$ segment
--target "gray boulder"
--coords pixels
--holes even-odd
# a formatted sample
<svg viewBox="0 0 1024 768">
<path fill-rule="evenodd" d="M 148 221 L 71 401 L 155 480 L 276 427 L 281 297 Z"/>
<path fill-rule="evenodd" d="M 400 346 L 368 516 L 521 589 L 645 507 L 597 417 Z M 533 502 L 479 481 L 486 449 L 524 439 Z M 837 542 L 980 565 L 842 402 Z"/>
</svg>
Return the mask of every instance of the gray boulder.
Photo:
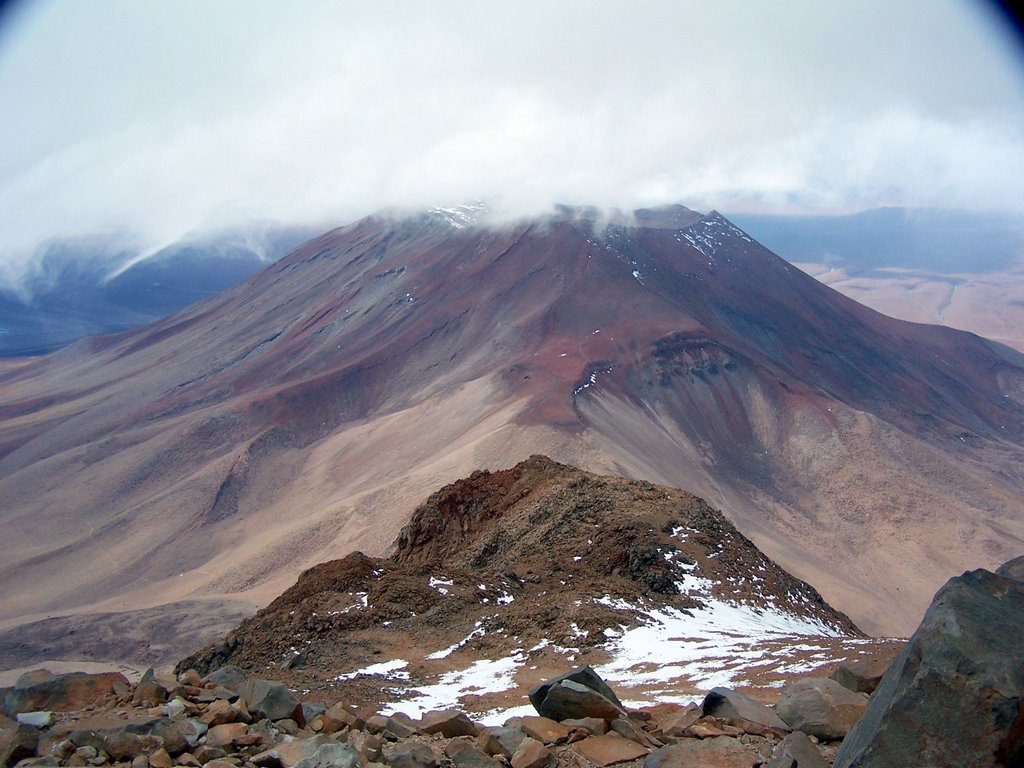
<svg viewBox="0 0 1024 768">
<path fill-rule="evenodd" d="M 717 687 L 707 694 L 701 706 L 705 716 L 713 716 L 717 718 L 739 721 L 747 721 L 758 725 L 783 731 L 789 731 L 790 727 L 774 712 L 766 706 L 737 691 L 722 687 Z"/>
<path fill-rule="evenodd" d="M 234 692 L 238 693 L 246 680 L 246 673 L 239 667 L 232 665 L 225 665 L 208 674 L 204 679 L 206 682 L 210 682 Z"/>
<path fill-rule="evenodd" d="M 807 678 L 788 685 L 783 691 L 775 707 L 776 712 L 790 728 L 826 740 L 842 739 L 863 713 L 867 705 L 867 698 L 846 688 L 832 679 L 818 678 Z"/>
<path fill-rule="evenodd" d="M 239 690 L 239 696 L 244 702 L 249 712 L 256 718 L 264 718 L 274 721 L 292 718 L 301 725 L 304 723 L 301 705 L 284 685 L 272 681 L 256 679 L 245 681 Z"/>
<path fill-rule="evenodd" d="M 1024 616 L 1024 558 L 1017 558 L 993 573 L 980 569 L 949 580 L 937 593 L 922 622 L 902 652 L 897 656 L 869 701 L 866 711 L 844 740 L 835 762 L 835 768 L 862 768 L 934 765 L 983 766 L 1024 766 Z"/>
</svg>

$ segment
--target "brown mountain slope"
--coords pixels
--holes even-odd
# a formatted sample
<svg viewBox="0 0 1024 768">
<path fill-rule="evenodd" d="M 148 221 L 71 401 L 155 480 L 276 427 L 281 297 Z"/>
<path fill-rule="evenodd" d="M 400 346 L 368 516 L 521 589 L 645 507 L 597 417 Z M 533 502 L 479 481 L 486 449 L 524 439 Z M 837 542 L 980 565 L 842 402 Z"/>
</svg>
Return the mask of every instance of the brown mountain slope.
<svg viewBox="0 0 1024 768">
<path fill-rule="evenodd" d="M 1024 439 L 1024 357 L 969 334 L 892 320 L 859 306 L 786 264 L 714 213 L 704 216 L 679 207 L 602 221 L 591 211 L 566 209 L 547 219 L 497 228 L 475 226 L 467 209 L 400 219 L 373 217 L 315 239 L 240 286 L 145 329 L 88 341 L 0 375 L 0 622 L 9 627 L 56 613 L 143 608 L 185 598 L 224 596 L 267 602 L 307 566 L 355 550 L 381 554 L 421 499 L 440 484 L 484 466 L 505 466 L 539 451 L 582 466 L 689 489 L 714 503 L 763 549 L 871 632 L 902 633 L 912 628 L 937 585 L 953 571 L 1000 562 L 1024 550 L 1022 450 Z"/>
<path fill-rule="evenodd" d="M 860 647 L 862 637 L 847 617 L 834 611 L 813 588 L 782 571 L 704 501 L 680 490 L 584 472 L 537 455 L 510 469 L 496 472 L 479 471 L 434 493 L 413 514 L 385 560 L 356 553 L 306 570 L 294 585 L 217 644 L 178 663 L 179 672 L 192 667 L 204 673 L 228 663 L 284 680 L 290 687 L 369 706 L 421 707 L 441 676 L 449 680 L 468 670 L 501 666 L 508 688 L 491 690 L 481 701 L 467 690 L 457 703 L 480 709 L 513 707 L 548 671 L 584 658 L 605 670 L 631 696 L 697 696 L 709 676 L 727 676 L 733 683 L 772 685 L 799 661 L 792 645 L 819 653 L 818 663 L 834 660 L 829 652 Z M 629 655 L 644 634 L 659 635 L 657 664 Z M 673 663 L 684 659 L 690 665 L 685 671 Z M 717 623 L 709 637 L 708 618 Z"/>
</svg>

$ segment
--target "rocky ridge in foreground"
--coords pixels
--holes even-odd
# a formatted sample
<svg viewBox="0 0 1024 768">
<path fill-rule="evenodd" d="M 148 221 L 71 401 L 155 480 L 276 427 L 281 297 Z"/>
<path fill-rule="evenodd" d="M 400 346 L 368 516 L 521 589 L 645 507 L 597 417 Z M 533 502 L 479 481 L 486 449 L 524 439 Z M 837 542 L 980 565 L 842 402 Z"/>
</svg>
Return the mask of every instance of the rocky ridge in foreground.
<svg viewBox="0 0 1024 768">
<path fill-rule="evenodd" d="M 229 663 L 314 695 L 338 696 L 377 707 L 402 705 L 410 715 L 441 706 L 457 706 L 496 718 L 508 713 L 511 692 L 520 691 L 512 706 L 526 707 L 525 691 L 564 668 L 587 661 L 638 703 L 696 697 L 716 684 L 777 688 L 793 674 L 877 649 L 846 617 L 832 609 L 813 588 L 781 570 L 705 501 L 679 490 L 588 473 L 536 455 L 509 470 L 476 473 L 437 491 L 415 511 L 385 559 L 356 554 L 309 569 L 290 589 L 215 645 L 179 663 L 178 672 L 194 668 L 204 673 Z"/>
<path fill-rule="evenodd" d="M 4 717 L 0 717 L 0 768 L 114 767 L 127 768 L 449 768 L 674 768 L 807 768 L 940 765 L 1017 766 L 1024 764 L 1024 650 L 1017 641 L 1024 622 L 1024 560 L 1022 556 L 992 573 L 979 569 L 952 580 L 940 591 L 915 635 L 886 671 L 862 663 L 842 667 L 830 678 L 807 678 L 786 687 L 771 707 L 723 686 L 708 691 L 700 705 L 665 702 L 631 708 L 587 665 L 543 682 L 529 693 L 534 714 L 509 717 L 499 726 L 487 726 L 456 709 L 430 711 L 415 719 L 399 712 L 381 714 L 350 699 L 327 705 L 300 700 L 283 684 L 250 676 L 230 665 L 203 676 L 191 668 L 168 680 L 149 672 L 134 687 L 119 674 L 54 676 L 43 670 L 24 674 L 13 689 L 0 690 Z"/>
</svg>

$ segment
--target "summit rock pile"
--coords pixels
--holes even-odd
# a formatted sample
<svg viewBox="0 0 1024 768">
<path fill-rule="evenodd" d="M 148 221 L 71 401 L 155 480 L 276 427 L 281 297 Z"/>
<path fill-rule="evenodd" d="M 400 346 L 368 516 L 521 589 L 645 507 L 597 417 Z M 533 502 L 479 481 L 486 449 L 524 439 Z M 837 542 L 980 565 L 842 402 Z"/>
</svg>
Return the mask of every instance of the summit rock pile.
<svg viewBox="0 0 1024 768">
<path fill-rule="evenodd" d="M 769 689 L 787 682 L 786 669 L 861 657 L 869 645 L 847 617 L 831 608 L 813 588 L 784 572 L 702 499 L 680 490 L 586 472 L 536 455 L 512 468 L 495 472 L 479 471 L 434 493 L 420 506 L 398 536 L 387 559 L 355 554 L 308 569 L 291 588 L 216 644 L 180 662 L 178 672 L 192 667 L 204 673 L 230 663 L 314 694 L 358 700 L 377 707 L 409 702 L 405 692 L 431 688 L 435 696 L 418 707 L 459 706 L 480 712 L 499 708 L 513 688 L 525 690 L 584 660 L 636 697 L 658 700 L 663 690 L 687 687 L 692 697 L 713 686 L 758 682 Z M 468 695 L 452 698 L 458 674 Z"/>
</svg>

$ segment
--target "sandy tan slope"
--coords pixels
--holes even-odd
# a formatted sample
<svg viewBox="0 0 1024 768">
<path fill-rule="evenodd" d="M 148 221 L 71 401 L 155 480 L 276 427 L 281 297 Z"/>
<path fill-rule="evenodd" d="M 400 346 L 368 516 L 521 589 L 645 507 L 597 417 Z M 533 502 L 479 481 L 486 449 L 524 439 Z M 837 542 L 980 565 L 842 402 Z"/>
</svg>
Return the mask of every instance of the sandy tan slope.
<svg viewBox="0 0 1024 768">
<path fill-rule="evenodd" d="M 871 633 L 903 633 L 914 627 L 934 589 L 954 571 L 1002 562 L 1023 550 L 1024 357 L 970 335 L 886 319 L 822 286 L 765 250 L 721 217 L 675 208 L 612 223 L 570 209 L 551 219 L 490 230 L 443 212 L 410 219 L 371 218 L 318 238 L 235 289 L 139 331 L 83 342 L 38 362 L 0 372 L 0 628 L 63 613 L 137 609 L 195 597 L 225 597 L 264 603 L 290 584 L 302 568 L 356 549 L 379 555 L 427 493 L 480 467 L 505 468 L 536 452 L 598 472 L 619 473 L 692 490 L 722 508 L 744 533 Z"/>
</svg>

